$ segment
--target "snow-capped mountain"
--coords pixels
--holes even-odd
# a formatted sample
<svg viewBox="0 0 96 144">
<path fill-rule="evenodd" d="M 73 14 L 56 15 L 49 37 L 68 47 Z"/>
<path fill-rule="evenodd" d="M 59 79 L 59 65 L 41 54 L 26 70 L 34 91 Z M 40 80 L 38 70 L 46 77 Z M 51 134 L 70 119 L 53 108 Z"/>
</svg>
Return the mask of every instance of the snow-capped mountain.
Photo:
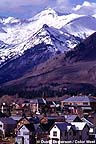
<svg viewBox="0 0 96 144">
<path fill-rule="evenodd" d="M 96 31 L 96 18 L 90 15 L 91 16 L 87 16 L 80 14 L 74 13 L 62 15 L 60 15 L 52 9 L 51 8 L 47 8 L 49 9 L 46 9 L 35 16 L 34 17 L 27 20 L 22 20 L 11 17 L 7 18 L 0 18 L 0 64 L 4 64 L 5 61 L 9 59 L 16 59 L 17 57 L 22 55 L 26 50 L 31 48 L 43 42 L 46 44 L 50 44 L 52 47 L 47 50 L 50 51 L 54 53 L 54 54 L 58 51 L 62 52 L 67 51 L 69 50 L 67 49 L 74 48 L 80 41 L 80 40 L 85 38 L 90 35 L 95 31 Z"/>
</svg>

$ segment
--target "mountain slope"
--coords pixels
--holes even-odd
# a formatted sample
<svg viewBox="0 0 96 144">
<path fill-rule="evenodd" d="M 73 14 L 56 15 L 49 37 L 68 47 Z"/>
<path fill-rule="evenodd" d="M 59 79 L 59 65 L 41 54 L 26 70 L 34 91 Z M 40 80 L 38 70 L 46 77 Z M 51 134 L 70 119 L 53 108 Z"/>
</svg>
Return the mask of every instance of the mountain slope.
<svg viewBox="0 0 96 144">
<path fill-rule="evenodd" d="M 84 79 L 86 72 L 83 73 L 83 65 L 86 66 L 85 62 L 92 62 L 92 68 L 94 64 L 95 58 L 95 34 L 94 34 L 88 38 L 83 42 L 82 39 L 84 39 L 94 32 L 96 31 L 96 18 L 92 16 L 83 15 L 72 13 L 71 14 L 59 15 L 54 10 L 49 8 L 43 11 L 34 17 L 30 19 L 26 20 L 21 20 L 10 17 L 6 19 L 6 18 L 0 20 L 1 25 L 0 26 L 3 31 L 0 35 L 0 84 L 8 82 L 17 79 L 21 77 L 20 84 L 24 78 L 25 87 L 29 86 L 33 84 L 38 87 L 42 81 L 42 85 L 47 84 L 51 82 L 54 83 L 54 82 L 59 83 L 60 80 L 60 86 L 62 83 L 79 81 L 87 82 L 87 78 Z M 28 80 L 28 85 L 27 83 L 27 79 L 26 75 L 30 73 L 32 71 L 30 75 L 32 79 Z M 55 57 L 49 61 L 49 65 L 46 61 L 52 57 Z M 80 63 L 77 66 L 77 63 L 74 66 L 75 61 L 76 62 Z M 77 73 L 77 77 L 78 78 L 74 77 L 75 73 Z M 59 59 L 62 59 L 60 64 Z M 90 83 L 89 77 L 88 79 L 89 83 Z M 78 46 L 74 48 L 77 44 Z M 80 75 L 78 74 L 80 71 Z M 64 76 L 63 78 L 63 74 L 65 74 Z M 80 80 L 79 78 L 78 76 L 80 76 Z M 23 84 L 22 86 L 24 86 L 24 82 Z M 19 86 L 19 81 L 18 84 Z"/>
<path fill-rule="evenodd" d="M 27 90 L 31 90 L 35 88 L 39 88 L 43 86 L 49 86 L 53 89 L 64 88 L 66 87 L 68 89 L 75 89 L 75 91 L 78 89 L 87 89 L 85 90 L 91 89 L 91 90 L 95 89 L 96 85 L 96 33 L 95 33 L 89 37 L 84 41 L 78 45 L 75 49 L 70 51 L 66 54 L 60 54 L 52 58 L 36 67 L 34 67 L 34 69 L 19 79 L 7 83 L 3 86 L 19 88 Z"/>
<path fill-rule="evenodd" d="M 23 49 L 26 49 L 20 57 L 16 57 L 14 56 L 8 59 L 1 65 L 0 70 L 0 83 L 1 83 L 18 78 L 21 76 L 23 76 L 28 71 L 39 64 L 44 62 L 50 58 L 51 57 L 60 53 L 64 53 L 64 52 L 69 50 L 71 49 L 81 41 L 80 38 L 74 36 L 67 33 L 65 33 L 63 34 L 58 31 L 58 29 L 52 27 L 46 26 L 48 25 L 43 25 L 43 28 L 41 29 L 37 32 L 31 37 L 30 38 L 24 46 Z M 11 56 L 12 54 L 14 55 L 14 51 L 13 53 L 11 51 Z M 8 50 L 9 50 L 9 47 L 5 49 Z M 9 57 L 10 55 L 10 54 L 8 55 Z M 2 53 L 1 54 L 3 57 Z"/>
</svg>

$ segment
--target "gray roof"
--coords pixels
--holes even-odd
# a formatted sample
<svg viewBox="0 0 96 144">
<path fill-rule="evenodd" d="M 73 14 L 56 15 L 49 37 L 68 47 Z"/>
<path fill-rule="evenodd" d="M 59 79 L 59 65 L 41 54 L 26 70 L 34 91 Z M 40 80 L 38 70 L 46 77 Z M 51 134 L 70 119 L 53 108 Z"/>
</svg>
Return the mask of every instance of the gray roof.
<svg viewBox="0 0 96 144">
<path fill-rule="evenodd" d="M 67 131 L 68 130 L 68 126 L 72 127 L 72 125 L 66 122 L 56 122 L 55 125 L 62 131 Z"/>
<path fill-rule="evenodd" d="M 71 122 L 75 120 L 78 116 L 76 115 L 69 115 L 65 116 L 65 118 L 67 122 Z"/>
<path fill-rule="evenodd" d="M 75 96 L 71 97 L 67 99 L 63 100 L 63 102 L 96 102 L 96 98 L 89 96 Z"/>
<path fill-rule="evenodd" d="M 21 116 L 13 116 L 9 117 L 16 121 L 18 121 L 23 117 Z"/>
<path fill-rule="evenodd" d="M 16 124 L 16 121 L 11 118 L 0 118 L 0 121 L 4 123 L 5 124 Z"/>
<path fill-rule="evenodd" d="M 93 126 L 95 125 L 86 118 L 84 117 L 80 118 L 82 119 L 82 121 L 87 123 L 87 125 L 92 127 Z"/>
</svg>

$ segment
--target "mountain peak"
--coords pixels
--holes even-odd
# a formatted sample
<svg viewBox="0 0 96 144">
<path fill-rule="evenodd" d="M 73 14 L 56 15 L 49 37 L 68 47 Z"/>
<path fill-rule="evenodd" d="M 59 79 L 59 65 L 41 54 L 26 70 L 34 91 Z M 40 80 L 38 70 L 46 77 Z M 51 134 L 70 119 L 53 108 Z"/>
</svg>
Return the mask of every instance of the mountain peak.
<svg viewBox="0 0 96 144">
<path fill-rule="evenodd" d="M 53 9 L 49 7 L 50 8 L 47 8 L 43 11 L 41 13 L 43 12 L 49 15 L 52 15 L 50 14 L 54 15 L 53 14 L 56 15 L 57 15 L 56 11 Z"/>
<path fill-rule="evenodd" d="M 48 16 L 46 17 L 50 16 L 55 17 L 57 16 L 57 14 L 54 9 L 50 8 L 46 8 L 46 9 L 42 11 L 33 18 L 42 17 Z"/>
</svg>

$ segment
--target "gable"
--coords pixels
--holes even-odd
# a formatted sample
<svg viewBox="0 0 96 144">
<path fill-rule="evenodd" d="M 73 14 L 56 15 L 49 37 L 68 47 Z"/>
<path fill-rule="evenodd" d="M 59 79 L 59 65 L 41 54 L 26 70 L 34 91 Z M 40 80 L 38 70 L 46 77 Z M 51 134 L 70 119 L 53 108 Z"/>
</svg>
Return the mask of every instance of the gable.
<svg viewBox="0 0 96 144">
<path fill-rule="evenodd" d="M 78 116 L 72 121 L 75 122 L 82 122 L 82 121 Z"/>
<path fill-rule="evenodd" d="M 50 131 L 60 131 L 60 130 L 55 124 L 51 129 Z"/>
<path fill-rule="evenodd" d="M 19 130 L 19 131 L 23 131 L 26 132 L 24 131 L 29 132 L 29 130 L 25 127 L 27 126 L 23 125 Z"/>
<path fill-rule="evenodd" d="M 84 127 L 84 129 L 88 129 L 89 130 L 90 129 L 88 125 L 86 124 Z"/>
</svg>

